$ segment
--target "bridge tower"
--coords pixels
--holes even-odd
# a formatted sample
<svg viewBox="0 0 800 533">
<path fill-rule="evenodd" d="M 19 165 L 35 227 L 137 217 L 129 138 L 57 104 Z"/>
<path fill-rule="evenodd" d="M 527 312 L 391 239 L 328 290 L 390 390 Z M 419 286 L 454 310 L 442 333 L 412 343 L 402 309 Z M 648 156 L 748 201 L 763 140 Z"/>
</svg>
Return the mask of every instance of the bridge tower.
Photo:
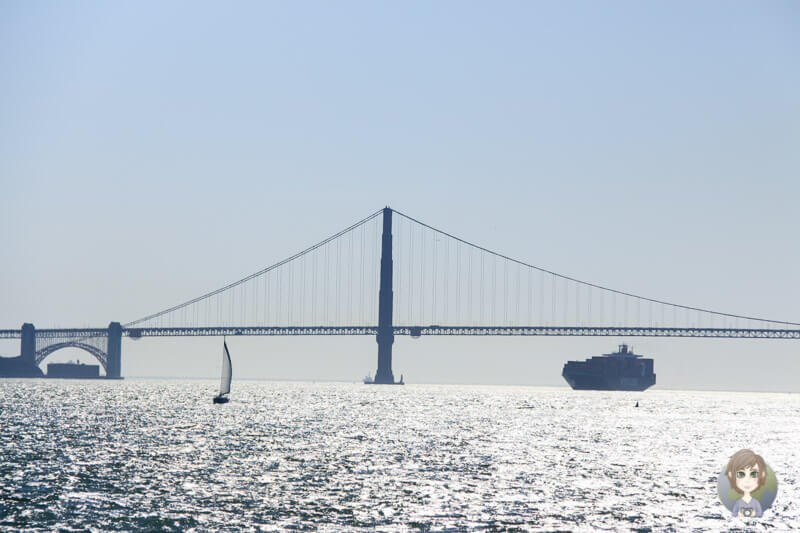
<svg viewBox="0 0 800 533">
<path fill-rule="evenodd" d="M 122 328 L 120 322 L 110 322 L 108 329 L 107 361 L 106 378 L 111 379 L 121 379 L 121 348 Z"/>
<path fill-rule="evenodd" d="M 378 330 L 376 338 L 378 345 L 378 366 L 374 381 L 377 384 L 395 384 L 392 369 L 392 345 L 394 341 L 393 324 L 393 293 L 392 289 L 393 277 L 392 238 L 392 210 L 387 206 L 383 211 L 382 245 L 380 269 L 379 304 Z"/>
<path fill-rule="evenodd" d="M 21 330 L 21 353 L 22 363 L 31 367 L 37 366 L 35 359 L 36 346 L 35 335 L 35 326 L 31 323 L 23 323 Z"/>
</svg>

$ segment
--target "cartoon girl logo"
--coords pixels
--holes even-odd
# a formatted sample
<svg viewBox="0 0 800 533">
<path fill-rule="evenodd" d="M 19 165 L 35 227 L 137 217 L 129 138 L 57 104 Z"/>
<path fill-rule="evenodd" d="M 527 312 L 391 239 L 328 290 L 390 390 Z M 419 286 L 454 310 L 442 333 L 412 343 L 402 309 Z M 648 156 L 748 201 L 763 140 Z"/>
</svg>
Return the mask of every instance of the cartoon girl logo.
<svg viewBox="0 0 800 533">
<path fill-rule="evenodd" d="M 777 491 L 777 480 L 773 471 L 765 462 L 762 457 L 747 449 L 742 449 L 733 454 L 718 478 L 718 491 L 721 501 L 731 512 L 733 517 L 761 517 L 763 513 L 774 501 Z"/>
</svg>

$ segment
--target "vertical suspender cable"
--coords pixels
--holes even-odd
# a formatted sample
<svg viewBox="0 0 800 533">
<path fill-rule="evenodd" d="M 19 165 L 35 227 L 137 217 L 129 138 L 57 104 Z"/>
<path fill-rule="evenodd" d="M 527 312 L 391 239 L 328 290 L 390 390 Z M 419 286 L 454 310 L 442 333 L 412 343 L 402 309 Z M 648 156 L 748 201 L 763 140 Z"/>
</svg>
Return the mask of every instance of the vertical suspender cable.
<svg viewBox="0 0 800 533">
<path fill-rule="evenodd" d="M 434 232 L 433 236 L 433 241 L 432 245 L 433 249 L 432 274 L 432 323 L 439 323 L 436 306 L 437 302 L 437 289 L 438 285 L 437 272 L 437 236 Z"/>
<path fill-rule="evenodd" d="M 508 324 L 508 310 L 509 305 L 508 298 L 508 261 L 503 260 L 504 280 L 503 284 L 504 290 L 504 321 L 503 326 Z"/>
<path fill-rule="evenodd" d="M 485 256 L 485 252 L 481 251 L 480 256 L 480 279 L 479 302 L 479 321 L 483 323 L 484 321 L 484 292 L 485 288 L 484 284 L 485 280 L 485 269 L 484 264 Z"/>
<path fill-rule="evenodd" d="M 329 244 L 325 244 L 325 257 L 324 280 L 324 296 L 323 300 L 324 312 L 324 319 L 323 321 L 325 326 L 329 326 L 328 316 L 329 318 L 329 306 L 330 270 L 330 255 Z"/>
<path fill-rule="evenodd" d="M 527 282 L 528 294 L 527 317 L 527 325 L 532 327 L 533 323 L 533 315 L 532 311 L 533 299 L 532 271 L 533 269 L 527 268 Z"/>
<path fill-rule="evenodd" d="M 514 325 L 519 327 L 520 321 L 519 311 L 520 289 L 520 274 L 519 270 L 521 266 L 517 265 L 517 286 L 514 292 L 517 296 L 517 310 L 514 317 Z"/>
<path fill-rule="evenodd" d="M 449 292 L 448 290 L 451 279 L 449 268 L 449 261 L 450 237 L 444 237 L 445 248 L 444 267 L 444 317 L 444 323 L 450 324 L 448 311 L 449 307 Z"/>
<path fill-rule="evenodd" d="M 414 281 L 413 270 L 414 252 L 415 228 L 410 222 L 409 225 L 410 232 L 409 243 L 409 264 L 408 287 L 408 299 L 407 306 L 408 304 L 409 325 L 413 325 L 414 319 L 413 313 Z"/>
<path fill-rule="evenodd" d="M 460 243 L 457 243 L 456 248 L 457 257 L 456 258 L 457 269 L 456 276 L 456 320 L 459 325 L 461 324 L 461 307 L 460 303 L 461 283 L 460 273 L 461 269 L 461 247 Z"/>
<path fill-rule="evenodd" d="M 421 288 L 420 292 L 421 300 L 421 316 L 420 325 L 426 324 L 426 307 L 425 303 L 426 289 L 425 283 L 426 279 L 425 273 L 426 269 L 426 233 L 425 228 L 420 228 L 421 240 L 421 255 L 420 268 Z"/>
<path fill-rule="evenodd" d="M 347 320 L 346 324 L 353 325 L 353 271 L 355 267 L 354 262 L 354 252 L 353 248 L 354 242 L 353 232 L 349 232 L 349 250 L 348 273 L 348 305 Z"/>
<path fill-rule="evenodd" d="M 468 270 L 467 281 L 468 279 L 467 297 L 468 305 L 467 303 L 468 313 L 467 322 L 471 325 L 475 324 L 473 323 L 473 300 L 472 298 L 473 288 L 472 265 L 473 247 L 467 247 L 468 255 Z"/>
<path fill-rule="evenodd" d="M 497 295 L 496 286 L 497 282 L 496 269 L 497 256 L 493 254 L 492 257 L 492 303 L 491 316 L 492 326 L 497 326 L 496 315 L 496 311 Z"/>
<path fill-rule="evenodd" d="M 366 281 L 364 273 L 365 259 L 365 253 L 366 239 L 365 235 L 366 229 L 366 225 L 362 223 L 361 230 L 361 237 L 360 256 L 361 260 L 359 284 L 360 293 L 359 297 L 360 307 L 360 325 L 366 325 L 367 323 L 365 314 L 366 308 L 366 304 L 364 296 L 364 286 Z"/>
<path fill-rule="evenodd" d="M 393 300 L 395 309 L 393 315 L 398 323 L 402 321 L 401 309 L 403 284 L 402 281 L 403 261 L 402 246 L 403 242 L 402 237 L 402 226 L 403 222 L 402 217 L 395 217 L 392 224 L 396 224 L 396 236 L 393 240 L 393 244 L 396 248 L 396 254 L 394 257 L 394 263 L 393 270 L 397 275 L 393 277 L 393 281 L 396 285 L 396 290 L 393 288 L 394 296 Z"/>
<path fill-rule="evenodd" d="M 294 290 L 294 262 L 288 264 L 288 279 L 287 294 L 287 312 L 288 316 L 287 323 L 290 326 L 294 325 L 293 318 L 294 320 L 294 302 L 295 298 L 293 288 Z"/>
</svg>

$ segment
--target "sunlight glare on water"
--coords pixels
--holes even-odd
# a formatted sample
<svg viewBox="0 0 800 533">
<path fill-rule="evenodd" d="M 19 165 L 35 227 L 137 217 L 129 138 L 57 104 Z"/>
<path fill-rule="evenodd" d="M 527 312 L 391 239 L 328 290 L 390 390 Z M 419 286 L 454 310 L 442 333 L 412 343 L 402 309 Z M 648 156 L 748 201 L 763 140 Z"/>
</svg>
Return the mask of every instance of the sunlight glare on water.
<svg viewBox="0 0 800 533">
<path fill-rule="evenodd" d="M 799 529 L 800 395 L 786 394 L 663 391 L 631 392 L 582 392 L 558 388 L 413 385 L 389 387 L 339 383 L 235 382 L 230 404 L 211 405 L 217 382 L 128 379 L 122 382 L 47 380 L 0 380 L 0 529 L 199 530 L 471 530 L 717 530 L 735 527 Z M 716 478 L 731 453 L 743 447 L 754 448 L 774 469 L 780 482 L 776 502 L 760 519 L 732 519 L 716 497 Z"/>
</svg>

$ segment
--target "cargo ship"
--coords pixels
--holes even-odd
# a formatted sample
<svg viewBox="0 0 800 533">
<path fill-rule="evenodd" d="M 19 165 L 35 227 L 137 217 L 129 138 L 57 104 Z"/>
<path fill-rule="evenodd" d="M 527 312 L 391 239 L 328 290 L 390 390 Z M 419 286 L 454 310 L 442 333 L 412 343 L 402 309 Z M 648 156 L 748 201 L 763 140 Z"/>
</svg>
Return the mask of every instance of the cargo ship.
<svg viewBox="0 0 800 533">
<path fill-rule="evenodd" d="M 572 388 L 578 390 L 614 390 L 643 391 L 656 383 L 656 377 L 653 371 L 653 359 L 648 359 L 636 354 L 625 344 L 621 344 L 617 352 L 593 357 L 584 361 L 568 361 L 563 368 L 562 375 Z"/>
<path fill-rule="evenodd" d="M 99 365 L 87 365 L 79 361 L 73 362 L 71 361 L 67 363 L 51 363 L 47 365 L 47 372 L 46 377 L 51 378 L 64 378 L 93 379 L 100 378 L 99 371 Z"/>
</svg>

